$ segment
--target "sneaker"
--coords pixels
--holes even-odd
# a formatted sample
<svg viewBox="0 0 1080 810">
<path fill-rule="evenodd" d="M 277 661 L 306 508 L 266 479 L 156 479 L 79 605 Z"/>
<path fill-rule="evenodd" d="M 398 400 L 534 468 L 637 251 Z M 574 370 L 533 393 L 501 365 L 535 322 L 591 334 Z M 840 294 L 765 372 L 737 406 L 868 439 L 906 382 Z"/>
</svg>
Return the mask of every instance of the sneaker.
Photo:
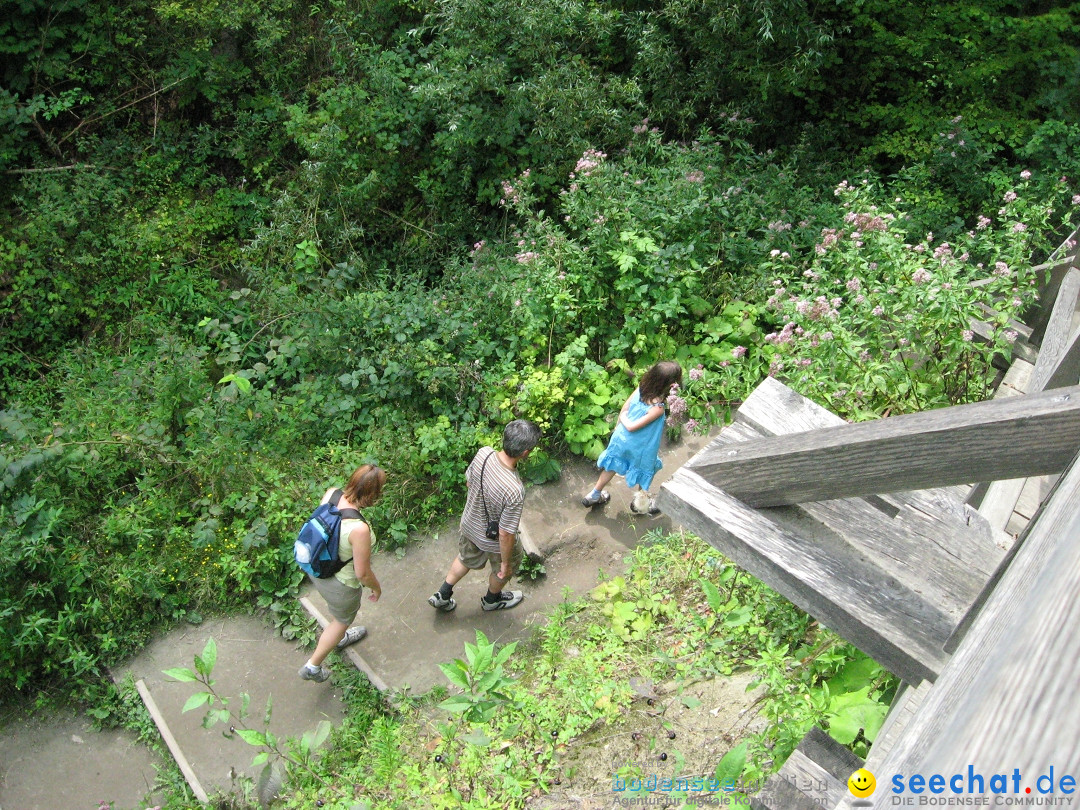
<svg viewBox="0 0 1080 810">
<path fill-rule="evenodd" d="M 581 499 L 581 504 L 586 507 L 591 507 L 599 505 L 604 505 L 608 503 L 611 497 L 609 492 L 601 491 L 597 496 L 593 496 L 592 491 Z"/>
<path fill-rule="evenodd" d="M 456 601 L 453 597 L 445 598 L 437 591 L 426 601 L 433 607 L 444 612 L 452 612 L 456 607 Z"/>
<path fill-rule="evenodd" d="M 362 626 L 355 626 L 347 628 L 345 635 L 337 645 L 337 649 L 342 649 L 359 641 L 366 636 L 367 632 L 366 627 Z"/>
<path fill-rule="evenodd" d="M 523 592 L 519 591 L 502 591 L 499 595 L 499 601 L 493 602 L 488 602 L 487 597 L 481 596 L 481 606 L 484 611 L 490 611 L 508 609 L 512 608 L 519 604 L 524 598 Z"/>
<path fill-rule="evenodd" d="M 304 680 L 312 680 L 320 683 L 325 681 L 329 678 L 331 673 L 329 669 L 321 666 L 316 669 L 312 670 L 306 664 L 300 668 L 299 673 L 300 678 Z"/>
</svg>

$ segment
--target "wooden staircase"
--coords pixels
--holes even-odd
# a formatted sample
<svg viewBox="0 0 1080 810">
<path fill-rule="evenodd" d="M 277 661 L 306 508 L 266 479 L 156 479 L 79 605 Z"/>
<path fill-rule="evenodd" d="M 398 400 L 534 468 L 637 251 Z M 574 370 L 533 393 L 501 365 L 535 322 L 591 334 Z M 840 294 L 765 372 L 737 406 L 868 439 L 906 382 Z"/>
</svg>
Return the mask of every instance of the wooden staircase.
<svg viewBox="0 0 1080 810">
<path fill-rule="evenodd" d="M 1080 768 L 1080 704 L 1073 697 L 1080 652 L 1080 419 L 1080 275 L 1076 266 L 1078 229 L 1045 267 L 1051 277 L 1042 294 L 1049 304 L 1034 314 L 993 401 L 851 425 L 773 379 L 766 379 L 741 406 L 732 425 L 660 489 L 662 510 L 889 669 L 904 681 L 864 765 L 875 774 L 997 772 L 1007 764 L 1035 777 L 1048 762 L 1070 775 Z M 851 808 L 871 804 L 848 793 L 847 776 L 861 765 L 856 757 L 815 728 L 751 803 L 756 808 Z"/>
</svg>

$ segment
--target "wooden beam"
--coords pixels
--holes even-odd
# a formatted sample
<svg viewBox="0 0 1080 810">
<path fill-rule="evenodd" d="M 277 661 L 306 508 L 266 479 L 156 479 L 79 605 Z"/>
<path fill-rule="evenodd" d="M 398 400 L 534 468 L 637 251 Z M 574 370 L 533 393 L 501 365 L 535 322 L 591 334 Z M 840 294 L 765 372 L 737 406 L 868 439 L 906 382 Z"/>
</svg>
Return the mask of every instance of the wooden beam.
<svg viewBox="0 0 1080 810">
<path fill-rule="evenodd" d="M 685 466 L 660 487 L 659 506 L 676 523 L 705 540 L 742 567 L 852 643 L 903 680 L 913 683 L 935 678 L 948 658 L 942 649 L 957 620 L 886 572 L 834 532 L 823 532 L 809 539 L 782 524 L 779 519 L 792 510 L 757 510 L 711 485 Z"/>
<path fill-rule="evenodd" d="M 1011 397 L 784 436 L 767 437 L 734 445 L 712 444 L 689 464 L 695 472 L 712 484 L 754 507 L 787 505 L 822 500 L 1061 472 L 1080 447 L 1080 385 L 1018 397 Z"/>
<path fill-rule="evenodd" d="M 798 506 L 763 510 L 764 514 L 782 528 L 812 544 L 845 547 L 850 553 L 870 560 L 881 573 L 894 578 L 902 585 L 935 606 L 955 623 L 965 615 L 1004 555 L 988 525 L 973 509 L 946 495 L 947 490 L 927 490 L 899 503 L 895 509 L 884 509 L 871 498 L 849 498 L 803 503 Z M 737 422 L 724 429 L 716 441 L 738 443 L 752 440 L 762 435 L 747 425 Z"/>
<path fill-rule="evenodd" d="M 143 679 L 139 679 L 135 684 L 138 692 L 146 708 L 191 790 L 196 799 L 204 804 L 209 802 L 209 797 L 171 731 L 164 716 L 158 707 Z"/>
<path fill-rule="evenodd" d="M 1080 542 L 1080 463 L 1074 462 L 1032 525 L 1026 539 L 922 705 L 875 771 L 887 774 L 963 774 L 966 793 L 968 773 L 984 774 L 983 793 L 990 794 L 990 775 L 1020 771 L 1022 779 L 1018 792 L 1009 779 L 1008 792 L 1026 798 L 1025 787 L 1037 796 L 1035 779 L 1055 768 L 1055 796 L 1061 796 L 1057 780 L 1080 771 L 1080 701 L 1076 700 L 1076 668 L 1080 651 Z M 850 796 L 835 807 L 852 807 Z"/>
<path fill-rule="evenodd" d="M 1023 319 L 1032 329 L 1032 341 L 1040 344 L 1051 313 L 1052 301 L 1056 300 L 1060 283 L 1069 269 L 1078 263 L 1080 251 L 1077 241 L 1080 237 L 1080 228 L 1077 228 L 1054 252 L 1045 264 L 1034 267 L 1034 271 L 1047 271 L 1045 282 L 1039 283 L 1040 304 L 1032 308 L 1031 313 L 1025 313 Z M 1067 247 L 1070 241 L 1074 243 L 1071 248 Z"/>
<path fill-rule="evenodd" d="M 1011 348 L 1011 357 L 996 354 L 994 365 L 1004 368 L 1015 359 L 1020 359 L 1033 363 L 1037 360 L 1038 351 L 1025 340 L 1018 336 Z M 972 317 L 969 321 L 969 327 L 979 341 L 992 344 L 996 337 L 998 326 Z"/>
<path fill-rule="evenodd" d="M 1072 369 L 1066 369 L 1059 373 L 1059 368 L 1067 357 L 1071 357 L 1070 351 L 1076 344 L 1076 333 L 1073 326 L 1073 321 L 1080 295 L 1080 271 L 1074 267 L 1069 270 L 1062 281 L 1045 329 L 1028 392 L 1037 392 L 1049 388 L 1052 379 L 1067 379 L 1072 376 Z M 1080 376 L 1080 368 L 1077 377 L 1067 384 L 1076 385 Z M 1076 360 L 1072 357 L 1074 365 Z"/>
</svg>

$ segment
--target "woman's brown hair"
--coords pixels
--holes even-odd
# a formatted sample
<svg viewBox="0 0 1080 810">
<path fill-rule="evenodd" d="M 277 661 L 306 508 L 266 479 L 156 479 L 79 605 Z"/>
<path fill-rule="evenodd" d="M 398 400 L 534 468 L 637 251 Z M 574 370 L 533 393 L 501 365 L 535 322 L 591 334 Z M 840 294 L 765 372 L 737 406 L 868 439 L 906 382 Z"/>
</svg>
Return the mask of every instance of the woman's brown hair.
<svg viewBox="0 0 1080 810">
<path fill-rule="evenodd" d="M 357 468 L 352 474 L 343 491 L 346 499 L 356 507 L 363 507 L 370 506 L 377 502 L 381 496 L 386 477 L 385 471 L 373 464 L 366 464 Z"/>
</svg>

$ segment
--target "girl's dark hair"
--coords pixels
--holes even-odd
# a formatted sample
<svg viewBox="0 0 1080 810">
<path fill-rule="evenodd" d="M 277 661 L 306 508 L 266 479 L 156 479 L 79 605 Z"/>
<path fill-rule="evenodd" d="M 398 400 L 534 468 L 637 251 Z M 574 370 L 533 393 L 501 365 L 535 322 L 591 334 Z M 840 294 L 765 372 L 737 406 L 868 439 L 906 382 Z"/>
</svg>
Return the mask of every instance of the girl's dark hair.
<svg viewBox="0 0 1080 810">
<path fill-rule="evenodd" d="M 644 374 L 639 383 L 639 396 L 642 401 L 651 401 L 666 398 L 670 391 L 671 386 L 675 384 L 681 384 L 682 378 L 682 370 L 680 365 L 673 361 L 662 361 L 657 363 Z"/>
<path fill-rule="evenodd" d="M 356 507 L 363 507 L 370 506 L 377 502 L 381 496 L 386 477 L 385 471 L 373 464 L 366 464 L 357 468 L 353 473 L 343 491 L 346 499 Z"/>
</svg>

